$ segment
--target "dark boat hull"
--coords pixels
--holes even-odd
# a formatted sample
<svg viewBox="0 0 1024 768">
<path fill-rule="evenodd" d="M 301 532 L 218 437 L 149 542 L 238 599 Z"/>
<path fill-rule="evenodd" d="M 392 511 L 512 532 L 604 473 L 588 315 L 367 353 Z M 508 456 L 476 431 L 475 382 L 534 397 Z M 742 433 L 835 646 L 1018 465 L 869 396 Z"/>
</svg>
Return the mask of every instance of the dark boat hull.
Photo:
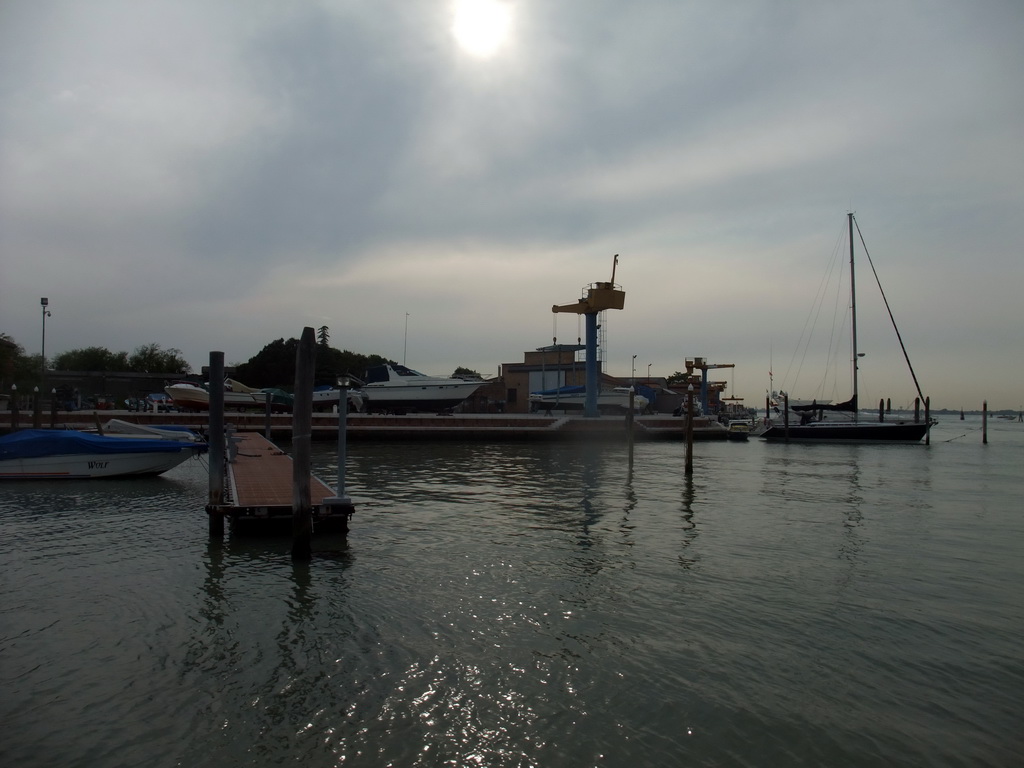
<svg viewBox="0 0 1024 768">
<path fill-rule="evenodd" d="M 928 425 L 924 422 L 857 422 L 842 423 L 817 422 L 812 424 L 802 425 L 791 425 L 787 428 L 783 425 L 772 425 L 758 435 L 766 440 L 813 443 L 826 442 L 858 443 L 862 442 L 879 443 L 917 443 L 927 434 Z"/>
</svg>

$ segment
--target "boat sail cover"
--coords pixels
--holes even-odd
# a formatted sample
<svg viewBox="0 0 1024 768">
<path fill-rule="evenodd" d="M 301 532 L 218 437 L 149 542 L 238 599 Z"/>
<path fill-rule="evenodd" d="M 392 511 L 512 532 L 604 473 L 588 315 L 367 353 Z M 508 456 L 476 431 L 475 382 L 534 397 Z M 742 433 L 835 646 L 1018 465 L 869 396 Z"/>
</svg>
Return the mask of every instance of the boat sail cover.
<svg viewBox="0 0 1024 768">
<path fill-rule="evenodd" d="M 94 435 L 71 430 L 41 430 L 29 429 L 10 434 L 0 438 L 0 460 L 35 458 L 60 455 L 146 453 L 175 453 L 187 448 L 188 444 L 176 441 L 140 438 L 129 439 Z"/>
<path fill-rule="evenodd" d="M 841 403 L 833 404 L 832 403 L 820 404 L 813 402 L 807 405 L 794 405 L 790 406 L 791 410 L 798 412 L 832 411 L 843 412 L 857 412 L 857 399 L 855 395 L 849 400 Z"/>
</svg>

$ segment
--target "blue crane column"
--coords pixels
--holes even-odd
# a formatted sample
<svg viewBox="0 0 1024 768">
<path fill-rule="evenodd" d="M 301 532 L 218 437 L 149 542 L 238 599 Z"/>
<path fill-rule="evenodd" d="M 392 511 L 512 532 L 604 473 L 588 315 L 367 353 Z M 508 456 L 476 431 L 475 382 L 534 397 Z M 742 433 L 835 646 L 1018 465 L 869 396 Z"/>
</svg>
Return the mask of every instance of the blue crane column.
<svg viewBox="0 0 1024 768">
<path fill-rule="evenodd" d="M 584 411 L 584 417 L 599 417 L 599 412 L 597 403 L 600 385 L 597 348 L 598 313 L 606 309 L 623 309 L 625 292 L 614 288 L 615 269 L 619 255 L 615 255 L 613 264 L 612 281 L 595 283 L 588 289 L 586 297 L 573 304 L 565 305 L 553 305 L 552 313 L 564 312 L 584 315 L 586 336 L 586 377 Z"/>
<path fill-rule="evenodd" d="M 597 325 L 598 312 L 585 313 L 586 352 L 586 389 L 584 407 L 584 417 L 599 417 L 598 400 L 598 394 L 600 386 L 599 367 L 597 357 Z"/>
</svg>

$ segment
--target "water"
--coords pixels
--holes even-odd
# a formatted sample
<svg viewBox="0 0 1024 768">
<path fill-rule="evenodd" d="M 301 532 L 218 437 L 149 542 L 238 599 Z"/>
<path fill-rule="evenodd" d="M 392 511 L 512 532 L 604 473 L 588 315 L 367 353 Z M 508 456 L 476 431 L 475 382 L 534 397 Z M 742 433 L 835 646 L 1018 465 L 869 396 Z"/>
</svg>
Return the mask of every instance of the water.
<svg viewBox="0 0 1024 768">
<path fill-rule="evenodd" d="M 0 488 L 2 578 L 0 582 L 0 763 L 6 766 L 568 766 L 705 765 L 1007 766 L 1018 764 L 1024 743 L 1018 723 L 1024 697 L 1021 476 L 1024 465 L 1024 424 L 991 420 L 989 446 L 981 445 L 980 420 L 949 420 L 935 429 L 930 447 L 697 443 L 692 480 L 685 479 L 680 443 L 637 443 L 631 458 L 625 445 L 351 443 L 346 480 L 357 509 L 349 539 L 318 538 L 312 564 L 292 565 L 287 539 L 207 539 L 204 467 L 194 461 L 153 480 L 7 484 Z M 332 482 L 337 473 L 333 444 L 314 446 L 318 474 Z"/>
</svg>

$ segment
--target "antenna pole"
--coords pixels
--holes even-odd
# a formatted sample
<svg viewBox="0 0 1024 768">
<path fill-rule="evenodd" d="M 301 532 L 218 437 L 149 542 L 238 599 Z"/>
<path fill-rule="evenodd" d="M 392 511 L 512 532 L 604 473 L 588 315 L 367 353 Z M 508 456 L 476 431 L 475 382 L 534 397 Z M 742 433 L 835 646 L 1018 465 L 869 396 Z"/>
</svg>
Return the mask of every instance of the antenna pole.
<svg viewBox="0 0 1024 768">
<path fill-rule="evenodd" d="M 853 390 L 854 412 L 854 421 L 858 421 L 858 411 L 859 407 L 858 396 L 858 370 L 859 364 L 857 338 L 856 291 L 854 260 L 854 214 L 848 212 L 849 228 L 850 252 L 851 299 L 852 343 L 853 365 Z"/>
</svg>

